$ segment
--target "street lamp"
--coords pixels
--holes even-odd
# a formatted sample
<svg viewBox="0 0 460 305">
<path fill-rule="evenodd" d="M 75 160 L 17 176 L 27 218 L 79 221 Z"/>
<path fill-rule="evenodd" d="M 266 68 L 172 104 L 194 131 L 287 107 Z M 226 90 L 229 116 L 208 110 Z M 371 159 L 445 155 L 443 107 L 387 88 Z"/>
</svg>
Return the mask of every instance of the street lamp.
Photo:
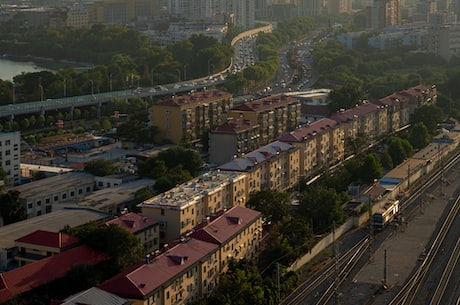
<svg viewBox="0 0 460 305">
<path fill-rule="evenodd" d="M 41 81 L 41 76 L 39 79 L 39 83 L 40 93 L 41 101 L 43 101 L 44 96 L 44 92 L 43 87 Z"/>
<path fill-rule="evenodd" d="M 111 92 L 112 90 L 112 73 L 110 73 L 109 78 L 109 86 Z"/>
<path fill-rule="evenodd" d="M 180 69 L 176 69 L 176 70 L 178 74 L 178 80 L 180 83 L 181 79 L 181 73 Z"/>
<path fill-rule="evenodd" d="M 184 81 L 188 80 L 187 79 L 186 72 L 186 66 L 184 63 Z"/>
<path fill-rule="evenodd" d="M 12 103 L 15 104 L 15 83 L 13 80 L 12 85 Z"/>
<path fill-rule="evenodd" d="M 40 83 L 39 85 L 40 91 L 41 96 L 40 94 L 41 98 L 41 101 L 43 101 L 44 95 L 43 87 Z"/>
<path fill-rule="evenodd" d="M 65 98 L 66 96 L 66 80 L 64 77 L 63 82 L 63 94 Z"/>
<path fill-rule="evenodd" d="M 153 73 L 157 66 L 153 67 L 151 69 L 151 84 L 153 87 L 154 83 L 154 78 Z"/>
<path fill-rule="evenodd" d="M 90 80 L 91 84 L 91 95 L 94 95 L 94 81 L 92 80 Z"/>
</svg>

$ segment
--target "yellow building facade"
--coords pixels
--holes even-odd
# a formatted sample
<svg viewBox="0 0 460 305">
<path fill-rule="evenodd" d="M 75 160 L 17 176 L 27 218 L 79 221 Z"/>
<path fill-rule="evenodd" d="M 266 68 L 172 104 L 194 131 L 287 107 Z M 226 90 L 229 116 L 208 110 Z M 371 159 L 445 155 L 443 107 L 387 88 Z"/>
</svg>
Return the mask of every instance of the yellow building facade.
<svg viewBox="0 0 460 305">
<path fill-rule="evenodd" d="M 215 89 L 192 93 L 191 95 L 177 96 L 152 106 L 150 114 L 150 124 L 158 127 L 163 137 L 171 141 L 176 144 L 194 142 L 198 141 L 202 135 L 213 127 L 220 125 L 226 121 L 226 114 L 233 106 L 233 96 L 229 93 Z"/>
</svg>

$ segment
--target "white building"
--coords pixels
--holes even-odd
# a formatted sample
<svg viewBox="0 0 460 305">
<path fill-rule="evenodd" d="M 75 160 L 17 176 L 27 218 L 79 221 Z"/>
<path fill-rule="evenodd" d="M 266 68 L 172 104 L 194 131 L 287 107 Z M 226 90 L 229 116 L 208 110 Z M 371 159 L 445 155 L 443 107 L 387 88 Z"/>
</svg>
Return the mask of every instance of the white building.
<svg viewBox="0 0 460 305">
<path fill-rule="evenodd" d="M 20 182 L 20 131 L 0 133 L 0 167 L 6 172 L 7 176 L 8 183 L 11 185 L 18 185 Z"/>
</svg>

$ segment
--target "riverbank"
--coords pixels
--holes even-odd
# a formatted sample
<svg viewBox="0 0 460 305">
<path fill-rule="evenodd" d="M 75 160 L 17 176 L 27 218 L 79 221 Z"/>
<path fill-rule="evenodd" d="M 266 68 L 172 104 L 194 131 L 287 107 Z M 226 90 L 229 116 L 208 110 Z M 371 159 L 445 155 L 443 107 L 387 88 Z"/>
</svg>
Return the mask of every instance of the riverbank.
<svg viewBox="0 0 460 305">
<path fill-rule="evenodd" d="M 32 56 L 33 55 L 20 56 L 5 54 L 3 54 L 1 58 L 16 62 L 31 62 L 35 64 L 39 71 L 40 70 L 44 70 L 57 71 L 61 69 L 69 68 L 73 68 L 77 70 L 82 70 L 89 69 L 95 65 L 87 63 L 83 63 L 66 60 L 58 60 L 51 58 Z M 44 68 L 40 69 L 39 68 Z"/>
</svg>

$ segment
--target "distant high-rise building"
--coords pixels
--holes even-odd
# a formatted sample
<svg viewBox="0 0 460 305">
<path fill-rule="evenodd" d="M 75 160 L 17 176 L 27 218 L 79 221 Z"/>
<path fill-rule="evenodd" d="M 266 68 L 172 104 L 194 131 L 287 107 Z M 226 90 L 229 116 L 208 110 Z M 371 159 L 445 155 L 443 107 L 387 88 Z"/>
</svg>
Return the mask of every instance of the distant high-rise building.
<svg viewBox="0 0 460 305">
<path fill-rule="evenodd" d="M 6 172 L 8 183 L 11 185 L 18 185 L 20 182 L 20 131 L 14 132 L 4 132 L 0 133 L 0 167 Z"/>
<path fill-rule="evenodd" d="M 298 0 L 299 14 L 301 16 L 319 16 L 323 14 L 325 10 L 325 5 L 324 0 Z"/>
<path fill-rule="evenodd" d="M 350 0 L 327 0 L 326 3 L 326 9 L 328 14 L 332 15 L 336 15 L 344 13 L 350 13 L 352 10 L 352 1 Z"/>
<path fill-rule="evenodd" d="M 374 29 L 381 29 L 390 26 L 400 25 L 401 21 L 401 0 L 374 0 L 372 7 L 367 7 L 368 22 L 368 26 Z"/>
</svg>

